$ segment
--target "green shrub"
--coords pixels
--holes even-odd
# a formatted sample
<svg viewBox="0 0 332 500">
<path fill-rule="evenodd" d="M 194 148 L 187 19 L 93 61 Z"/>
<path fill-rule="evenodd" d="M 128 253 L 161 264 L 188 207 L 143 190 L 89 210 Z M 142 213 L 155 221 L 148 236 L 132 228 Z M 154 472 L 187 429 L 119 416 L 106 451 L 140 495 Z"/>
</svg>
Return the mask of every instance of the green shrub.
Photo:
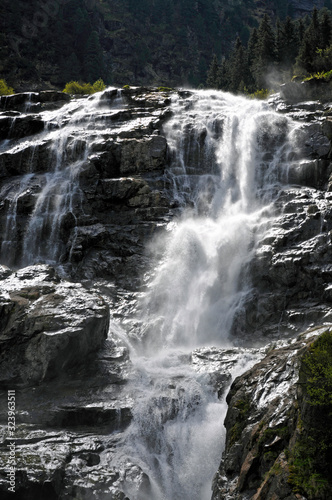
<svg viewBox="0 0 332 500">
<path fill-rule="evenodd" d="M 302 373 L 305 378 L 305 386 L 308 403 L 313 406 L 329 407 L 332 411 L 332 332 L 326 331 L 311 345 L 308 352 L 304 357 L 302 363 Z"/>
<path fill-rule="evenodd" d="M 173 89 L 169 87 L 165 87 L 161 86 L 162 87 L 158 87 L 157 90 L 160 92 L 171 92 Z"/>
<path fill-rule="evenodd" d="M 255 93 L 250 94 L 250 97 L 263 100 L 267 98 L 269 96 L 270 92 L 268 89 L 261 89 L 254 92 Z"/>
<path fill-rule="evenodd" d="M 0 95 L 7 95 L 14 94 L 14 91 L 12 87 L 9 87 L 4 79 L 0 79 Z"/>
<path fill-rule="evenodd" d="M 106 86 L 103 81 L 104 80 L 98 79 L 92 86 L 90 83 L 86 83 L 74 81 L 72 81 L 66 84 L 64 89 L 63 91 L 64 93 L 73 94 L 83 95 L 96 93 L 96 92 L 104 90 Z"/>
<path fill-rule="evenodd" d="M 289 476 L 288 481 L 292 486 L 293 492 L 305 495 L 308 499 L 312 500 L 325 499 L 328 492 L 330 491 L 328 479 L 319 471 L 317 469 L 316 458 L 317 460 L 317 444 L 313 437 L 304 435 L 300 437 L 291 452 L 290 459 Z"/>
<path fill-rule="evenodd" d="M 233 406 L 239 410 L 236 419 L 235 423 L 230 431 L 230 444 L 231 446 L 240 439 L 242 433 L 246 426 L 247 419 L 250 409 L 250 403 L 248 399 L 239 399 Z"/>
<path fill-rule="evenodd" d="M 94 92 L 97 92 L 105 90 L 106 86 L 102 79 L 98 79 L 92 86 L 94 90 Z"/>
</svg>

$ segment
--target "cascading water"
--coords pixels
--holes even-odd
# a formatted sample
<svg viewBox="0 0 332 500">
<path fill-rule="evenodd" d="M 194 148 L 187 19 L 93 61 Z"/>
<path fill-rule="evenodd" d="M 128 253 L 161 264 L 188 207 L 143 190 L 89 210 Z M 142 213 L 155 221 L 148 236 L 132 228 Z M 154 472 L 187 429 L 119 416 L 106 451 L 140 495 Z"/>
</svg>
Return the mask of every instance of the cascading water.
<svg viewBox="0 0 332 500">
<path fill-rule="evenodd" d="M 95 140 L 99 129 L 105 131 L 105 108 L 102 102 L 103 95 L 99 93 L 87 99 L 72 101 L 58 110 L 41 112 L 41 117 L 45 125 L 45 130 L 29 141 L 30 155 L 25 168 L 29 172 L 20 183 L 13 183 L 9 192 L 1 193 L 2 197 L 8 201 L 7 220 L 8 229 L 2 241 L 1 252 L 2 261 L 10 265 L 27 265 L 39 262 L 58 264 L 61 259 L 64 248 L 60 235 L 63 225 L 75 226 L 78 217 L 85 218 L 82 207 L 83 194 L 79 185 L 79 176 L 87 158 L 92 144 Z M 18 201 L 23 194 L 32 187 L 36 178 L 41 187 L 38 193 L 32 193 L 34 198 L 34 206 L 20 244 L 22 248 L 14 250 L 14 243 L 16 237 L 18 213 L 17 206 Z M 15 141 L 6 141 L 4 148 L 7 155 L 26 149 L 26 139 Z M 31 173 L 41 168 L 35 165 L 44 147 L 47 151 L 45 161 L 48 165 L 48 171 L 43 173 Z M 31 98 L 25 108 L 28 113 L 31 104 Z"/>
<path fill-rule="evenodd" d="M 170 163 L 165 175 L 165 190 L 180 214 L 150 246 L 156 254 L 147 286 L 136 312 L 135 324 L 128 341 L 134 373 L 127 390 L 134 400 L 132 422 L 119 441 L 119 445 L 109 466 L 121 471 L 117 486 L 132 500 L 208 500 L 211 496 L 211 482 L 220 460 L 223 446 L 223 422 L 226 404 L 216 393 L 224 394 L 231 377 L 253 364 L 262 353 L 238 348 L 236 357 L 232 350 L 236 334 L 234 320 L 252 292 L 248 265 L 255 254 L 273 218 L 273 204 L 278 194 L 279 184 L 287 180 L 287 162 L 293 128 L 287 118 L 273 112 L 267 104 L 218 92 L 199 91 L 179 94 L 171 103 L 172 117 L 165 123 L 163 132 L 168 142 Z M 6 229 L 2 239 L 1 254 L 3 262 L 18 265 L 44 262 L 59 264 L 63 250 L 60 235 L 66 223 L 75 228 L 77 219 L 88 219 L 92 215 L 82 213 L 82 194 L 78 180 L 93 145 L 107 137 L 104 118 L 123 106 L 120 96 L 112 101 L 112 110 L 103 107 L 102 94 L 88 100 L 74 101 L 55 111 L 41 114 L 47 128 L 31 141 L 29 164 L 34 164 L 43 145 L 47 145 L 49 170 L 35 173 L 26 168 L 26 175 L 1 194 L 8 204 Z M 17 220 L 20 214 L 20 198 L 30 189 L 31 208 L 29 222 L 24 229 L 22 248 L 15 254 L 13 246 L 19 226 Z M 139 486 L 127 471 L 136 466 L 149 478 Z M 8 154 L 26 146 L 23 140 L 4 144 Z M 229 349 L 235 361 L 227 364 L 223 360 L 223 351 Z M 33 177 L 38 177 L 41 187 L 37 193 L 31 189 Z M 226 377 L 220 384 L 216 377 L 223 369 Z M 108 135 L 117 136 L 116 125 L 112 124 Z M 206 365 L 196 361 L 207 359 Z M 97 138 L 102 128 L 103 138 Z M 136 118 L 140 125 L 143 116 Z"/>
<path fill-rule="evenodd" d="M 171 500 L 208 500 L 211 496 L 211 482 L 220 460 L 223 443 L 223 420 L 225 413 L 225 402 L 218 400 L 209 375 L 202 370 L 197 372 L 191 364 L 191 351 L 203 346 L 214 345 L 222 350 L 232 345 L 231 332 L 234 318 L 250 291 L 250 280 L 245 268 L 252 258 L 273 216 L 273 203 L 281 181 L 286 179 L 286 164 L 291 132 L 287 119 L 271 111 L 267 104 L 225 94 L 202 91 L 193 93 L 190 98 L 173 100 L 173 115 L 164 128 L 170 150 L 171 164 L 166 174 L 167 181 L 172 187 L 172 196 L 182 208 L 181 217 L 168 225 L 168 231 L 153 243 L 156 251 L 156 267 L 140 305 L 139 319 L 142 326 L 137 335 L 142 340 L 136 344 L 133 360 L 136 370 L 133 388 L 138 400 L 134 408 L 134 418 L 116 460 L 125 464 L 128 460 L 140 466 L 150 479 L 150 486 L 143 491 L 124 481 L 123 489 L 130 499 Z M 261 356 L 257 352 L 246 357 L 242 352 L 242 368 L 239 364 L 233 369 L 238 373 L 254 363 Z"/>
</svg>

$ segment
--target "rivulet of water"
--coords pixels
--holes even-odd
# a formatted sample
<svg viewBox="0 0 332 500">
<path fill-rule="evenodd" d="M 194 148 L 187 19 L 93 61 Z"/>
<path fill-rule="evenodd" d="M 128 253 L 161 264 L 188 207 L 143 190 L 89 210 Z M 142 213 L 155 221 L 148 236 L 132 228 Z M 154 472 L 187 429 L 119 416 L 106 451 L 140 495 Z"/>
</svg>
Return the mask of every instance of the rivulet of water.
<svg viewBox="0 0 332 500">
<path fill-rule="evenodd" d="M 1 258 L 4 263 L 17 266 L 43 262 L 57 265 L 61 259 L 64 243 L 61 238 L 61 227 L 70 220 L 70 224 L 75 226 L 77 219 L 83 212 L 83 193 L 80 187 L 79 177 L 88 157 L 92 144 L 97 140 L 99 131 L 107 132 L 104 116 L 121 106 L 121 94 L 114 98 L 114 103 L 104 99 L 103 93 L 99 93 L 84 99 L 74 99 L 59 109 L 40 113 L 40 117 L 45 123 L 44 131 L 24 139 L 8 141 L 2 145 L 5 154 L 16 154 L 30 150 L 29 158 L 25 160 L 24 170 L 28 172 L 20 183 L 13 182 L 8 192 L 2 193 L 8 204 L 6 233 L 2 239 Z M 20 242 L 22 248 L 18 250 L 16 242 L 17 222 L 18 218 L 17 201 L 28 191 L 33 189 L 34 206 L 25 227 L 21 229 Z M 43 165 L 35 165 L 36 159 L 40 156 Z M 27 114 L 30 109 L 29 101 L 26 108 Z"/>
</svg>

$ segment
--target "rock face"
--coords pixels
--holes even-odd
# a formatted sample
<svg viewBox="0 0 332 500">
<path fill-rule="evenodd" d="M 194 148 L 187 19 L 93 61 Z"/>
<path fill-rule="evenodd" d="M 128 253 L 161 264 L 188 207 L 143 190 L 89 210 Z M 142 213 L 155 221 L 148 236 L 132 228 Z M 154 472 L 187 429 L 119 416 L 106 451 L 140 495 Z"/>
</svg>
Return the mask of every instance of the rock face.
<svg viewBox="0 0 332 500">
<path fill-rule="evenodd" d="M 297 339 L 281 346 L 273 348 L 264 359 L 243 375 L 235 380 L 227 397 L 227 401 L 229 406 L 225 422 L 227 432 L 226 447 L 219 471 L 214 480 L 212 500 L 243 500 L 249 498 L 253 500 L 293 500 L 306 498 L 298 493 L 305 490 L 294 478 L 302 436 L 310 435 L 312 428 L 318 425 L 317 414 L 311 422 L 307 415 L 314 415 L 314 407 L 310 406 L 302 388 L 300 375 L 302 361 L 310 346 L 325 329 L 320 329 L 302 335 Z M 319 489 L 317 485 L 316 493 L 309 498 L 324 499 L 331 498 L 331 490 L 327 487 Z M 302 450 L 303 467 L 306 452 Z M 328 420 L 323 426 L 329 426 Z M 318 450 L 320 445 L 316 444 Z"/>
<path fill-rule="evenodd" d="M 234 335 L 243 338 L 257 331 L 265 336 L 278 338 L 280 331 L 291 334 L 317 324 L 331 321 L 331 308 L 329 292 L 331 280 L 330 271 L 330 252 L 331 238 L 330 209 L 331 199 L 330 186 L 331 182 L 330 137 L 330 104 L 318 101 L 302 102 L 300 94 L 296 102 L 291 103 L 274 97 L 270 101 L 275 109 L 292 117 L 298 125 L 294 132 L 291 150 L 288 154 L 289 162 L 283 180 L 285 187 L 280 190 L 278 198 L 275 203 L 276 216 L 260 244 L 256 254 L 248 267 L 248 274 L 255 291 L 248 300 L 243 311 L 238 316 L 233 325 Z"/>
<path fill-rule="evenodd" d="M 82 365 L 86 356 L 100 348 L 107 336 L 109 319 L 108 307 L 101 297 L 87 291 L 80 284 L 61 281 L 52 267 L 44 266 L 32 266 L 20 270 L 1 281 L 0 306 L 0 338 L 1 348 L 0 361 L 1 383 L 12 387 L 17 384 L 30 386 L 39 383 L 47 378 L 57 378 L 76 365 Z"/>
<path fill-rule="evenodd" d="M 153 367 L 154 372 L 166 371 L 181 360 L 185 373 L 174 372 L 168 381 L 149 378 L 147 358 L 138 369 L 128 355 L 144 319 L 137 303 L 150 282 L 142 279 L 152 256 L 148 243 L 160 232 L 163 236 L 156 252 L 162 255 L 171 219 L 187 205 L 196 211 L 196 218 L 203 217 L 216 189 L 212 179 L 218 176 L 209 147 L 207 127 L 198 121 L 194 108 L 195 93 L 187 91 L 172 92 L 149 88 L 109 89 L 98 96 L 70 100 L 57 92 L 16 95 L 1 101 L 0 128 L 0 239 L 2 262 L 0 269 L 0 352 L 1 409 L 0 484 L 1 498 L 11 498 L 5 468 L 8 461 L 7 390 L 17 391 L 16 435 L 17 457 L 16 498 L 87 499 L 155 500 L 152 481 L 139 460 L 125 458 L 118 464 L 116 451 L 126 440 L 129 426 L 137 419 L 137 400 L 143 397 L 133 381 L 147 381 L 144 391 L 163 390 L 150 400 L 151 410 L 157 406 L 156 427 L 187 413 L 193 415 L 206 396 L 197 390 L 203 379 L 216 400 L 222 398 L 237 365 L 259 362 L 233 383 L 228 398 L 226 450 L 213 486 L 213 500 L 299 500 L 292 474 L 301 416 L 308 423 L 312 417 L 299 386 L 302 359 L 319 332 L 314 332 L 265 348 L 251 348 L 294 335 L 310 326 L 332 322 L 331 209 L 332 170 L 331 165 L 332 114 L 329 102 L 301 101 L 305 95 L 292 87 L 265 105 L 280 112 L 274 128 L 267 119 L 257 143 L 264 151 L 257 169 L 264 169 L 275 152 L 282 151 L 272 214 L 260 240 L 259 233 L 239 277 L 249 291 L 235 315 L 230 338 L 238 347 L 227 349 L 204 347 L 163 360 L 162 369 Z M 172 97 L 189 117 L 182 138 L 183 162 L 190 166 L 185 175 L 181 161 L 173 165 L 175 154 L 166 128 L 173 111 Z M 221 115 L 213 122 L 213 140 L 219 140 L 227 123 Z M 183 386 L 191 371 L 199 375 L 189 396 Z M 196 263 L 205 259 L 197 244 L 188 253 Z M 201 176 L 207 181 L 203 197 L 194 199 Z M 286 144 L 289 115 L 295 121 L 290 142 Z M 174 457 L 166 439 L 167 469 Z M 154 440 L 151 447 L 157 451 L 161 441 Z M 159 318 L 150 329 L 157 332 Z M 164 302 L 163 292 L 154 300 Z M 162 412 L 162 405 L 168 406 L 168 414 Z M 180 129 L 173 123 L 173 135 Z"/>
<path fill-rule="evenodd" d="M 114 89 L 107 90 L 98 101 L 82 99 L 68 101 L 68 96 L 54 92 L 15 95 L 1 101 L 0 133 L 4 150 L 0 156 L 1 200 L 0 204 L 1 252 L 6 263 L 19 269 L 15 272 L 3 264 L 0 269 L 1 289 L 0 295 L 1 391 L 1 422 L 7 419 L 7 390 L 17 390 L 16 440 L 16 499 L 33 499 L 37 497 L 60 498 L 104 498 L 125 499 L 123 484 L 143 495 L 149 490 L 149 482 L 143 470 L 134 462 L 110 467 L 116 446 L 132 419 L 133 396 L 126 385 L 132 370 L 126 345 L 115 343 L 113 333 L 119 329 L 110 316 L 110 305 L 124 301 L 130 303 L 129 289 L 134 287 L 148 259 L 144 246 L 147 238 L 168 220 L 169 205 L 162 177 L 167 159 L 167 142 L 160 133 L 162 124 L 168 116 L 169 94 L 147 89 L 125 89 L 122 96 Z M 2 429 L 0 489 L 2 498 L 12 498 L 6 473 L 8 457 L 8 432 L 5 424 Z M 35 239 L 33 222 L 40 205 L 41 213 L 50 212 L 42 231 Z M 50 264 L 54 248 L 63 265 L 55 270 Z M 91 105 L 93 125 L 83 108 Z M 52 148 L 53 134 L 58 134 L 57 148 Z M 68 184 L 73 190 L 69 200 L 65 197 Z M 14 239 L 16 243 L 16 252 L 10 244 Z M 31 250 L 37 258 L 29 259 Z M 50 184 L 50 171 L 55 183 Z M 67 281 L 75 274 L 75 282 Z M 86 285 L 77 282 L 80 276 Z M 99 286 L 93 285 L 98 276 Z M 60 203 L 52 205 L 56 198 Z"/>
<path fill-rule="evenodd" d="M 144 239 L 154 231 L 157 222 L 168 213 L 168 201 L 165 195 L 162 175 L 166 164 L 167 146 L 165 138 L 160 135 L 161 126 L 167 115 L 168 95 L 155 89 L 125 89 L 120 97 L 115 89 L 106 91 L 99 99 L 79 100 L 66 104 L 69 96 L 55 92 L 42 92 L 38 94 L 17 94 L 3 99 L 0 120 L 0 129 L 8 146 L 0 156 L 1 199 L 0 214 L 0 226 L 3 236 L 0 245 L 5 256 L 8 239 L 16 241 L 16 254 L 9 252 L 4 262 L 12 266 L 32 264 L 36 261 L 25 257 L 30 252 L 39 254 L 37 261 L 49 262 L 60 259 L 67 268 L 71 267 L 76 277 L 114 277 L 128 275 L 125 269 L 133 255 L 137 255 L 137 264 L 142 253 Z M 40 234 L 33 236 L 35 222 L 45 210 L 49 215 Z M 37 116 L 34 108 L 22 113 L 29 99 L 38 106 L 41 112 Z M 46 238 L 50 248 L 37 250 L 37 239 Z M 84 133 L 85 127 L 95 129 L 91 135 Z M 55 134 L 58 138 L 56 146 L 53 140 Z M 93 123 L 89 114 L 90 108 L 93 115 Z M 53 171 L 52 178 L 47 172 Z"/>
</svg>

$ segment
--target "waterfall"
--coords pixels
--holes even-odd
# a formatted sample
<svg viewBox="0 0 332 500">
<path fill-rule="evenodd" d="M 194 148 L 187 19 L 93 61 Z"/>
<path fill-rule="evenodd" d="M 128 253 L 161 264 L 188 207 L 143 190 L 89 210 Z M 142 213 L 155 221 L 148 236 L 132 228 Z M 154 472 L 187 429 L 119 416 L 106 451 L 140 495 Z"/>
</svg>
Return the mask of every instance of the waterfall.
<svg viewBox="0 0 332 500">
<path fill-rule="evenodd" d="M 129 331 L 121 334 L 130 350 L 132 369 L 126 393 L 133 404 L 131 423 L 121 436 L 108 465 L 119 473 L 116 486 L 131 500 L 207 500 L 211 497 L 211 483 L 220 461 L 224 444 L 225 395 L 232 378 L 254 364 L 263 355 L 260 351 L 236 347 L 236 319 L 245 309 L 246 301 L 252 292 L 249 267 L 273 221 L 275 204 L 281 186 L 287 181 L 289 152 L 295 147 L 291 140 L 294 126 L 287 117 L 273 112 L 267 103 L 215 91 L 174 92 L 170 108 L 172 113 L 165 123 L 162 132 L 167 139 L 169 163 L 163 178 L 164 190 L 177 215 L 149 244 L 152 260 Z M 105 120 L 113 113 L 121 115 L 124 104 L 120 95 L 105 105 L 102 93 L 88 99 L 74 100 L 59 109 L 40 113 L 45 125 L 44 130 L 28 139 L 4 142 L 2 146 L 8 155 L 23 149 L 29 153 L 23 169 L 25 175 L 4 187 L 1 196 L 6 206 L 6 222 L 1 241 L 1 262 L 17 266 L 43 262 L 60 265 L 65 251 L 71 259 L 76 236 L 75 228 L 91 223 L 93 213 L 83 213 L 83 193 L 80 187 L 80 177 L 97 143 L 136 136 L 119 121 Z M 151 135 L 151 111 L 135 115 L 136 128 L 143 127 Z M 28 221 L 22 229 L 20 218 L 25 209 L 21 204 L 23 197 L 30 211 Z M 69 226 L 72 240 L 72 249 L 61 233 Z M 133 469 L 140 471 L 145 481 L 138 484 Z M 41 156 L 48 169 L 35 168 Z M 21 241 L 20 248 L 15 249 L 16 241 Z"/>
<path fill-rule="evenodd" d="M 165 248 L 156 269 L 142 308 L 144 331 L 150 345 L 154 342 L 167 346 L 178 345 L 194 346 L 212 343 L 225 346 L 233 321 L 234 315 L 250 290 L 250 282 L 245 275 L 245 269 L 273 215 L 273 202 L 281 182 L 287 173 L 287 153 L 291 145 L 287 137 L 289 125 L 286 118 L 275 113 L 264 103 L 220 93 L 197 92 L 188 100 L 178 99 L 174 104 L 174 115 L 164 128 L 171 150 L 172 162 L 166 176 L 172 181 L 174 197 L 184 206 L 182 216 L 170 225 L 162 243 L 156 241 L 156 248 Z"/>
<path fill-rule="evenodd" d="M 171 188 L 171 196 L 180 208 L 180 216 L 168 225 L 167 231 L 150 244 L 156 255 L 151 278 L 141 300 L 137 319 L 141 326 L 136 335 L 135 353 L 132 357 L 135 369 L 132 387 L 137 399 L 133 410 L 134 418 L 116 459 L 124 465 L 129 462 L 137 464 L 150 479 L 150 487 L 139 491 L 130 481 L 123 479 L 122 488 L 131 500 L 208 500 L 211 496 L 211 482 L 220 460 L 223 444 L 223 421 L 226 409 L 225 400 L 218 398 L 212 386 L 210 374 L 203 369 L 197 371 L 191 362 L 193 354 L 203 346 L 217 346 L 221 352 L 231 348 L 233 339 L 231 334 L 234 318 L 251 291 L 250 278 L 246 270 L 273 218 L 273 205 L 281 183 L 287 179 L 287 157 L 291 146 L 291 126 L 286 118 L 273 112 L 267 104 L 219 92 L 198 91 L 185 98 L 174 98 L 172 105 L 173 115 L 164 127 L 171 160 L 166 179 Z M 247 355 L 241 354 L 233 369 L 238 374 L 254 364 L 261 354 L 252 352 Z"/>
<path fill-rule="evenodd" d="M 29 138 L 29 148 L 27 148 L 27 140 L 7 141 L 3 146 L 6 155 L 15 154 L 29 150 L 29 156 L 23 168 L 28 172 L 20 183 L 13 182 L 10 191 L 1 193 L 8 203 L 6 230 L 1 245 L 1 260 L 8 265 L 21 266 L 42 262 L 57 265 L 62 259 L 65 246 L 60 231 L 76 226 L 77 219 L 87 217 L 82 208 L 83 193 L 79 185 L 79 178 L 99 130 L 105 130 L 104 118 L 107 102 L 104 107 L 102 92 L 85 99 L 73 100 L 59 109 L 39 113 L 45 125 L 44 131 Z M 21 238 L 16 234 L 18 230 L 16 221 L 19 217 L 16 203 L 29 190 L 34 199 L 34 206 Z M 32 185 L 37 181 L 40 186 L 39 193 L 32 192 Z M 31 105 L 31 94 L 25 107 L 25 113 L 29 112 Z M 20 239 L 20 249 L 13 242 Z M 46 163 L 48 169 L 44 173 Z"/>
</svg>

